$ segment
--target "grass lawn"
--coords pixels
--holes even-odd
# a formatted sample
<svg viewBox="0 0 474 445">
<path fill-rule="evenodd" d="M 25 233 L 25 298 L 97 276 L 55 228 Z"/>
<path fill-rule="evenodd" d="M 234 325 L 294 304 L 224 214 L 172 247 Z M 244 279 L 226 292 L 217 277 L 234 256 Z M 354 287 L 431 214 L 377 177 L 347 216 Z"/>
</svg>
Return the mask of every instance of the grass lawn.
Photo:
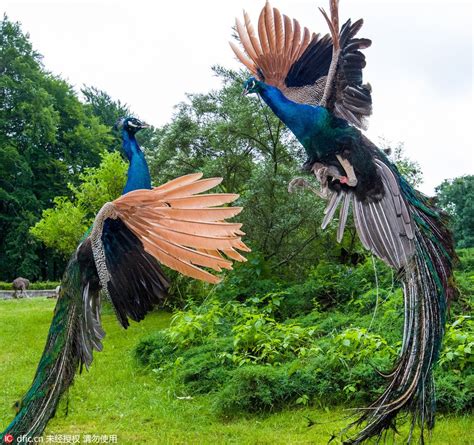
<svg viewBox="0 0 474 445">
<path fill-rule="evenodd" d="M 216 418 L 212 412 L 212 401 L 210 397 L 200 397 L 189 400 L 181 400 L 164 385 L 159 385 L 155 376 L 137 367 L 131 353 L 138 340 L 156 330 L 167 326 L 170 316 L 165 313 L 154 313 L 149 315 L 143 323 L 133 325 L 126 331 L 119 326 L 112 314 L 104 314 L 103 322 L 107 335 L 102 353 L 97 353 L 91 370 L 80 375 L 69 392 L 69 413 L 65 415 L 66 403 L 62 403 L 56 416 L 50 423 L 46 434 L 82 434 L 117 435 L 119 444 L 326 444 L 333 432 L 337 432 L 347 424 L 346 413 L 341 409 L 327 411 L 314 408 L 286 411 L 265 416 L 253 417 L 225 422 Z M 0 373 L 1 379 L 0 402 L 0 431 L 7 425 L 14 415 L 12 404 L 20 398 L 30 384 L 43 348 L 55 301 L 37 298 L 29 300 L 0 301 Z M 469 439 L 469 432 L 473 437 L 474 416 L 452 417 L 439 417 L 431 444 L 450 445 L 474 444 L 474 439 Z M 316 424 L 309 428 L 306 417 L 311 418 Z M 397 443 L 403 443 L 403 435 L 397 439 Z"/>
</svg>

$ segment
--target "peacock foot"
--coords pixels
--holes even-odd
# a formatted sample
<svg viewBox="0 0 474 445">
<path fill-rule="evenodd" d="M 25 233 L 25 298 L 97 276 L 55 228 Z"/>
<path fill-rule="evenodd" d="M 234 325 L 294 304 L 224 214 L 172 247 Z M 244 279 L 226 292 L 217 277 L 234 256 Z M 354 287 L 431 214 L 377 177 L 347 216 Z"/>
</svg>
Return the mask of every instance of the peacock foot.
<svg viewBox="0 0 474 445">
<path fill-rule="evenodd" d="M 341 183 L 347 185 L 351 187 L 356 187 L 358 183 L 358 181 L 355 174 L 354 169 L 352 165 L 348 159 L 346 159 L 339 155 L 335 155 L 341 164 L 347 176 L 343 176 L 338 178 Z"/>
<path fill-rule="evenodd" d="M 345 176 L 341 176 L 341 175 L 337 167 L 331 165 L 327 166 L 323 164 L 319 163 L 314 163 L 312 167 L 313 173 L 317 179 L 320 183 L 322 188 L 328 187 L 327 186 L 330 178 L 332 183 L 337 180 L 341 181 L 341 179 L 344 180 Z"/>
<path fill-rule="evenodd" d="M 328 191 L 327 187 L 325 187 L 320 190 L 316 188 L 304 178 L 298 177 L 290 181 L 288 188 L 288 193 L 294 193 L 298 188 L 303 189 L 307 189 L 309 190 L 318 196 L 323 199 L 327 199 Z"/>
</svg>

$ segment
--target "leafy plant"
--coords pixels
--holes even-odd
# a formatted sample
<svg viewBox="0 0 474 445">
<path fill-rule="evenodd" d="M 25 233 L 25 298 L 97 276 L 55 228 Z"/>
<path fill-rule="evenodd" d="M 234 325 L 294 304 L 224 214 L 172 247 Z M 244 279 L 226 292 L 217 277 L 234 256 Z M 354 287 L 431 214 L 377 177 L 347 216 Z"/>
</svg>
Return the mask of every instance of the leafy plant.
<svg viewBox="0 0 474 445">
<path fill-rule="evenodd" d="M 369 332 L 364 328 L 349 328 L 334 337 L 333 342 L 333 346 L 330 354 L 347 363 L 355 363 L 372 358 L 384 357 L 394 358 L 396 354 L 396 350 L 392 346 L 388 345 L 386 340 L 379 335 Z"/>
<path fill-rule="evenodd" d="M 278 364 L 291 357 L 302 357 L 308 354 L 315 354 L 321 349 L 313 345 L 315 330 L 311 328 L 305 328 L 293 323 L 285 324 L 277 322 L 271 317 L 263 313 L 252 313 L 250 312 L 245 314 L 240 322 L 234 326 L 232 330 L 234 337 L 234 352 L 230 358 L 240 365 L 251 363 L 261 363 Z"/>
<path fill-rule="evenodd" d="M 191 345 L 195 345 L 217 338 L 219 332 L 219 328 L 223 323 L 223 309 L 217 301 L 213 301 L 197 310 L 190 309 L 185 311 L 178 311 L 173 315 L 170 327 L 166 332 L 170 342 L 180 348 L 184 348 Z"/>
<path fill-rule="evenodd" d="M 70 255 L 74 250 L 87 229 L 92 223 L 95 215 L 104 203 L 113 200 L 119 196 L 124 186 L 127 166 L 118 152 L 111 153 L 103 152 L 101 156 L 101 163 L 99 167 L 93 168 L 87 168 L 79 176 L 81 183 L 77 186 L 71 183 L 67 185 L 74 196 L 73 200 L 64 196 L 55 198 L 54 202 L 55 206 L 43 211 L 41 220 L 36 223 L 29 231 L 47 246 L 58 250 L 65 256 Z"/>
<path fill-rule="evenodd" d="M 461 315 L 451 324 L 446 328 L 443 344 L 443 348 L 440 355 L 439 365 L 444 368 L 449 369 L 456 373 L 462 372 L 466 367 L 471 366 L 474 362 L 474 322 L 470 316 Z"/>
</svg>

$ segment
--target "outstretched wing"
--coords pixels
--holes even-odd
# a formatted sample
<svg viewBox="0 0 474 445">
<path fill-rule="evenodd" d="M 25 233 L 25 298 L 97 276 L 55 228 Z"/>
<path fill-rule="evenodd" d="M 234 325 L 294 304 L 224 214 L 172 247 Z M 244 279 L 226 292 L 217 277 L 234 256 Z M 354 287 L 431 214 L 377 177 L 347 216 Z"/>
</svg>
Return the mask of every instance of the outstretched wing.
<svg viewBox="0 0 474 445">
<path fill-rule="evenodd" d="M 322 36 L 310 32 L 306 27 L 302 28 L 297 20 L 291 19 L 266 3 L 259 16 L 257 36 L 247 13 L 244 11 L 244 24 L 236 19 L 236 29 L 243 51 L 238 46 L 231 42 L 232 49 L 241 62 L 260 80 L 277 87 L 291 100 L 301 103 L 326 106 L 340 117 L 361 128 L 365 128 L 364 118 L 372 113 L 371 92 L 370 86 L 362 83 L 362 70 L 365 65 L 365 57 L 360 50 L 370 47 L 371 40 L 354 37 L 363 25 L 362 18 L 352 24 L 349 19 L 339 31 L 337 0 L 331 0 L 331 19 L 324 13 L 332 34 Z M 331 65 L 335 66 L 331 74 Z"/>
<path fill-rule="evenodd" d="M 128 326 L 128 318 L 138 321 L 158 302 L 164 298 L 168 284 L 160 265 L 165 265 L 187 276 L 216 284 L 221 280 L 207 269 L 219 272 L 223 269 L 232 269 L 232 260 L 246 261 L 238 251 L 250 251 L 241 239 L 241 223 L 232 223 L 224 220 L 238 214 L 242 209 L 238 207 L 221 207 L 237 199 L 237 194 L 201 194 L 221 183 L 222 178 L 201 179 L 201 173 L 181 177 L 151 190 L 136 190 L 122 196 L 113 202 L 105 204 L 96 217 L 90 237 L 93 255 L 101 286 L 109 297 L 123 326 Z"/>
<path fill-rule="evenodd" d="M 47 423 L 56 411 L 60 398 L 72 383 L 77 369 L 84 365 L 88 368 L 92 364 L 94 350 L 101 351 L 104 334 L 100 318 L 100 291 L 101 288 L 110 299 L 120 323 L 127 328 L 129 318 L 138 321 L 157 303 L 165 297 L 168 284 L 160 265 L 164 264 L 188 276 L 215 283 L 220 279 L 204 268 L 218 271 L 231 268 L 232 260 L 241 261 L 246 260 L 237 252 L 249 250 L 241 240 L 240 224 L 224 221 L 240 212 L 242 208 L 222 206 L 235 200 L 238 195 L 228 194 L 201 194 L 221 182 L 220 178 L 201 180 L 201 173 L 180 177 L 152 190 L 137 190 L 103 206 L 96 217 L 90 234 L 79 246 L 69 263 L 63 278 L 59 297 L 45 348 L 31 387 L 20 402 L 17 415 L 0 437 L 8 433 L 16 437 L 36 437 L 42 433 Z"/>
</svg>

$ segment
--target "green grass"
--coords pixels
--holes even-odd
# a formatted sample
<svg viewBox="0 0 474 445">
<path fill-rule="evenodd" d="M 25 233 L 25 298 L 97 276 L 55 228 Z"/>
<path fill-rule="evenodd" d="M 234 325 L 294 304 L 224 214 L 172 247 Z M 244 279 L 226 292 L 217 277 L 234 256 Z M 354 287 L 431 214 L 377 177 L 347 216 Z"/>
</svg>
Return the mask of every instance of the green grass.
<svg viewBox="0 0 474 445">
<path fill-rule="evenodd" d="M 65 415 L 66 404 L 62 403 L 55 418 L 49 424 L 47 434 L 118 434 L 119 444 L 326 444 L 332 433 L 336 433 L 347 424 L 346 413 L 343 409 L 325 409 L 307 408 L 229 421 L 216 418 L 212 411 L 212 400 L 209 396 L 197 397 L 191 400 L 181 400 L 176 397 L 187 394 L 176 394 L 158 381 L 153 373 L 141 370 L 136 364 L 132 356 L 132 349 L 142 337 L 167 326 L 170 316 L 165 313 L 152 313 L 140 324 L 135 323 L 126 331 L 120 328 L 113 315 L 107 311 L 102 320 L 107 333 L 103 353 L 97 353 L 91 370 L 80 375 L 69 392 L 69 413 Z M 0 429 L 5 427 L 15 414 L 12 408 L 14 401 L 19 399 L 30 384 L 43 348 L 55 300 L 37 299 L 0 302 L 0 372 L 1 380 Z M 468 436 L 473 430 L 474 416 L 440 417 L 432 439 L 429 443 L 443 445 L 465 445 L 474 443 Z M 309 428 L 307 417 L 317 423 Z M 399 437 L 396 443 L 404 443 Z"/>
</svg>

